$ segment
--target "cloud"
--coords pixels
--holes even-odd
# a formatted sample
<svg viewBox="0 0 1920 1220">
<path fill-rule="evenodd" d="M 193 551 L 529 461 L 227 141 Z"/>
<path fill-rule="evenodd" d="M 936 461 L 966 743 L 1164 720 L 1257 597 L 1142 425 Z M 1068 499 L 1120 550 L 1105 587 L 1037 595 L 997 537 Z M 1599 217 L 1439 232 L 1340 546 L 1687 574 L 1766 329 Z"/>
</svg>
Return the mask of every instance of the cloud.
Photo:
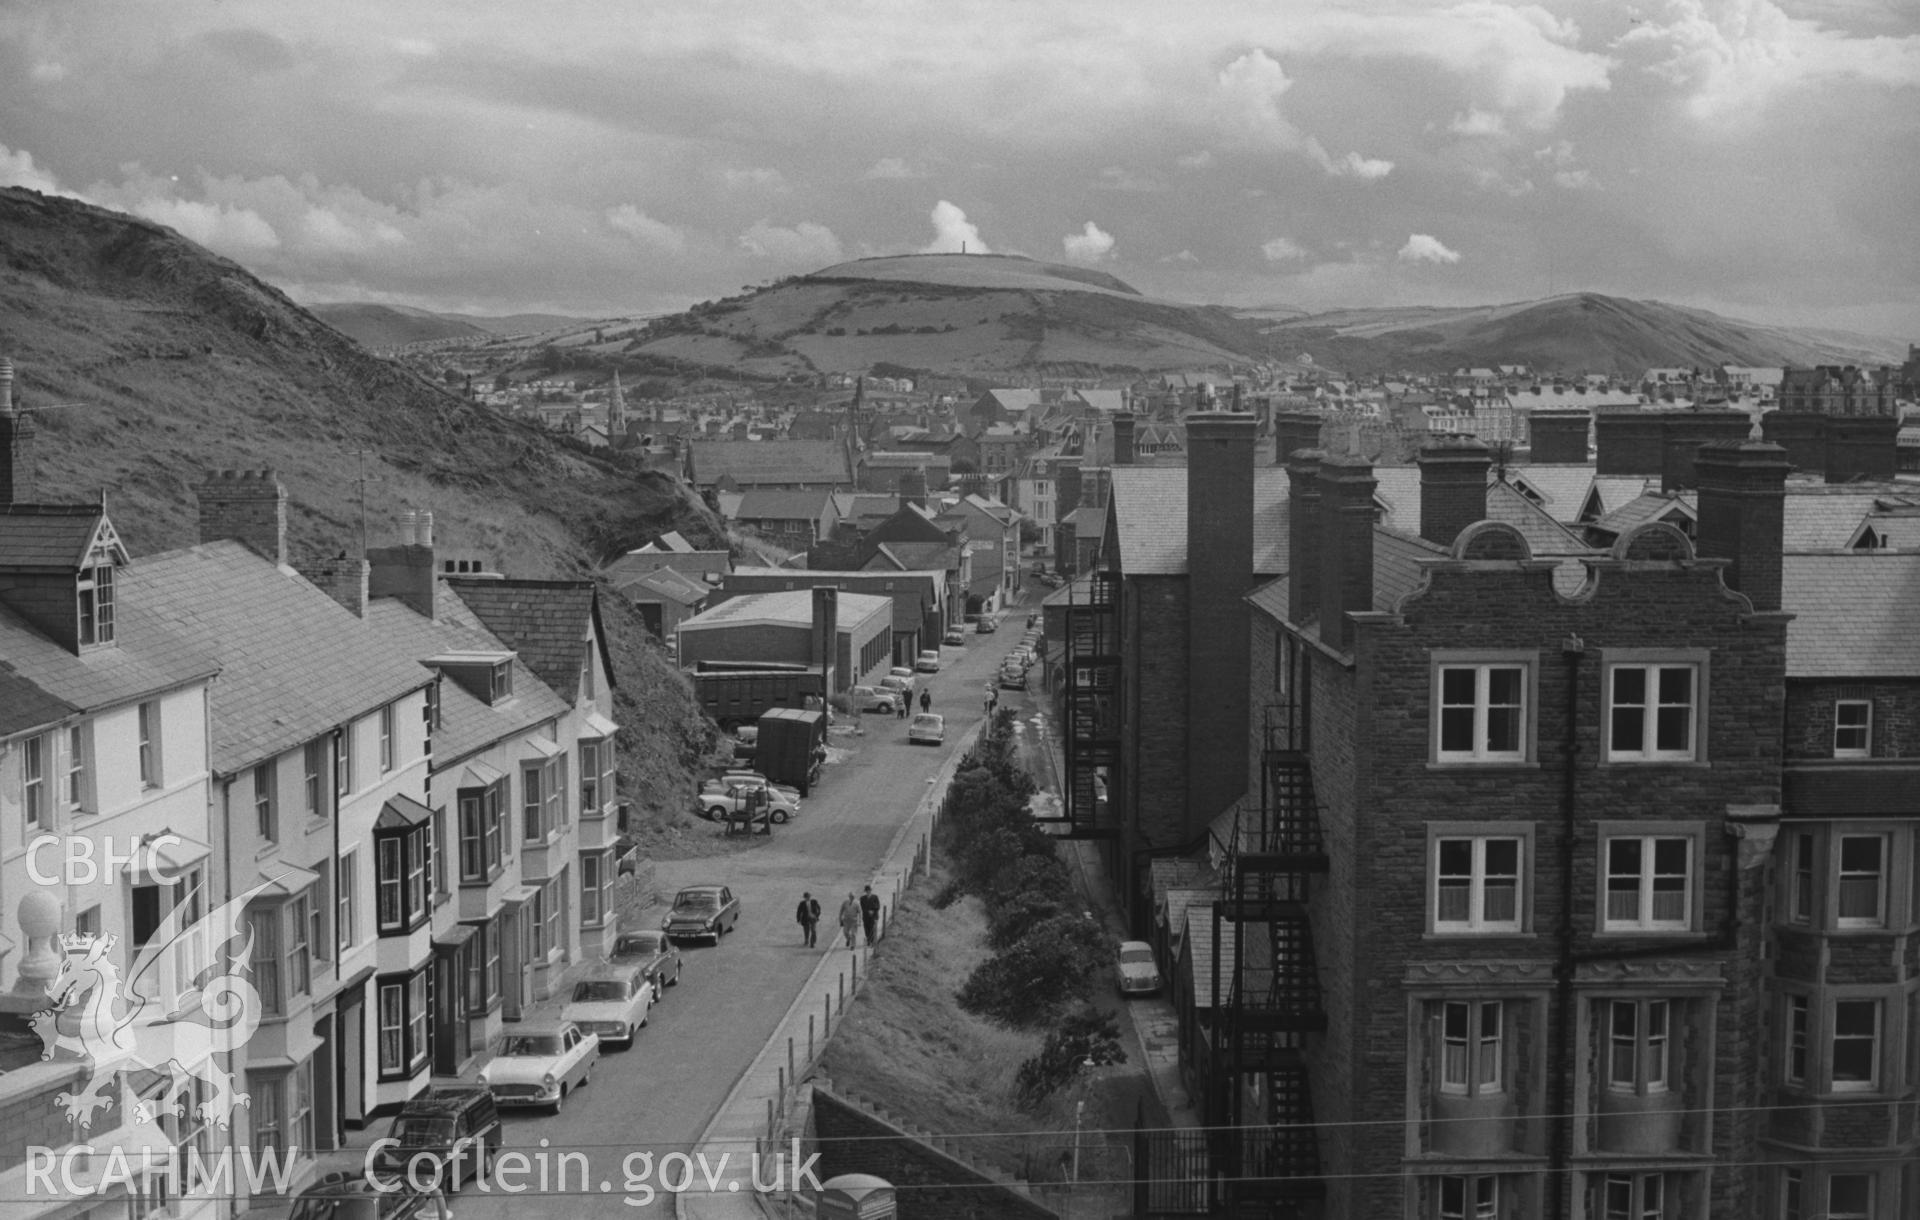
<svg viewBox="0 0 1920 1220">
<path fill-rule="evenodd" d="M 1688 111 L 1697 118 L 1712 120 L 1751 118 L 1778 94 L 1823 81 L 1853 80 L 1897 87 L 1920 86 L 1920 35 L 1858 37 L 1813 20 L 1793 18 L 1772 0 L 1667 0 L 1659 18 L 1640 22 L 1615 42 L 1617 49 L 1640 58 L 1645 71 L 1676 86 L 1686 96 Z"/>
<path fill-rule="evenodd" d="M 925 177 L 922 173 L 915 171 L 904 159 L 896 157 L 886 157 L 879 160 L 864 173 L 863 178 L 870 180 L 910 180 Z"/>
<path fill-rule="evenodd" d="M 1596 185 L 1590 172 L 1585 169 L 1555 171 L 1553 178 L 1555 185 L 1563 189 L 1570 190 L 1589 189 Z"/>
<path fill-rule="evenodd" d="M 1163 263 L 1197 264 L 1200 260 L 1190 249 L 1183 249 L 1173 254 L 1164 256 L 1157 261 Z"/>
<path fill-rule="evenodd" d="M 1203 149 L 1182 155 L 1176 158 L 1176 164 L 1180 169 L 1188 171 L 1198 171 L 1207 169 L 1213 166 L 1215 159 L 1214 155 L 1210 150 Z"/>
<path fill-rule="evenodd" d="M 726 168 L 721 171 L 722 182 L 731 190 L 752 190 L 770 193 L 787 193 L 791 189 L 783 174 L 778 169 L 762 168 Z"/>
<path fill-rule="evenodd" d="M 609 225 L 644 245 L 663 252 L 676 253 L 684 249 L 686 243 L 683 235 L 672 226 L 651 217 L 632 204 L 621 204 L 606 211 L 605 216 Z"/>
<path fill-rule="evenodd" d="M 817 267 L 843 261 L 844 253 L 839 239 L 825 226 L 811 222 L 802 222 L 790 228 L 774 226 L 763 220 L 742 233 L 737 240 L 741 248 L 756 257 L 767 258 L 784 263 Z"/>
<path fill-rule="evenodd" d="M 12 150 L 0 143 L 0 186 L 21 187 L 51 195 L 64 193 L 51 173 L 36 165 L 30 152 L 23 150 Z"/>
<path fill-rule="evenodd" d="M 276 229 L 256 212 L 249 209 L 197 201 L 168 198 L 151 198 L 140 201 L 131 209 L 136 215 L 174 229 L 190 240 L 215 250 L 241 258 L 279 249 L 282 243 Z"/>
<path fill-rule="evenodd" d="M 1306 260 L 1309 253 L 1297 243 L 1287 237 L 1276 237 L 1262 244 L 1261 249 L 1263 256 L 1270 262 L 1284 262 Z"/>
<path fill-rule="evenodd" d="M 1394 168 L 1391 161 L 1363 157 L 1354 151 L 1338 157 L 1331 155 L 1318 138 L 1305 134 L 1283 115 L 1278 101 L 1293 85 L 1281 65 L 1265 51 L 1257 48 L 1236 58 L 1217 74 L 1216 115 L 1229 137 L 1256 147 L 1306 155 L 1330 175 L 1372 180 L 1386 176 Z"/>
<path fill-rule="evenodd" d="M 1411 235 L 1397 253 L 1397 257 L 1401 262 L 1417 263 L 1454 264 L 1461 261 L 1461 255 L 1430 235 L 1417 233 Z"/>
<path fill-rule="evenodd" d="M 1506 119 L 1501 115 L 1487 110 L 1473 109 L 1465 114 L 1456 116 L 1449 125 L 1449 131 L 1455 134 L 1470 137 L 1500 137 L 1507 134 Z"/>
<path fill-rule="evenodd" d="M 927 253 L 957 253 L 963 251 L 982 254 L 991 252 L 980 236 L 977 226 L 967 220 L 965 212 L 957 206 L 945 200 L 940 200 L 932 210 L 930 217 L 936 234 L 932 242 L 922 250 Z"/>
<path fill-rule="evenodd" d="M 1101 169 L 1094 185 L 1099 189 L 1136 193 L 1156 193 L 1167 189 L 1166 184 L 1156 179 L 1142 175 L 1120 166 L 1108 166 Z"/>
<path fill-rule="evenodd" d="M 1114 236 L 1100 229 L 1093 221 L 1086 221 L 1081 233 L 1068 235 L 1063 238 L 1065 256 L 1071 260 L 1085 262 L 1097 262 L 1111 255 L 1115 245 Z"/>
</svg>

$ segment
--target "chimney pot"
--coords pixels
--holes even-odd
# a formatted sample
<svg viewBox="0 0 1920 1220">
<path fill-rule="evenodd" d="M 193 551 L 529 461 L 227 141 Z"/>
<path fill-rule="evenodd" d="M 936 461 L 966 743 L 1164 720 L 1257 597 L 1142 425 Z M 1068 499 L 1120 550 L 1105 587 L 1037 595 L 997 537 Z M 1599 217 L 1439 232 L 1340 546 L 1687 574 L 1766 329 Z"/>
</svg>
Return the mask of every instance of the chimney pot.
<svg viewBox="0 0 1920 1220">
<path fill-rule="evenodd" d="M 416 537 L 418 545 L 430 547 L 434 545 L 434 518 L 431 510 L 422 510 L 419 515 L 417 523 L 417 533 Z"/>
<path fill-rule="evenodd" d="M 1451 547 L 1462 530 L 1485 518 L 1488 475 L 1493 459 L 1488 447 L 1470 434 L 1435 440 L 1417 454 L 1417 463 L 1420 474 L 1420 536 L 1443 547 Z"/>
</svg>

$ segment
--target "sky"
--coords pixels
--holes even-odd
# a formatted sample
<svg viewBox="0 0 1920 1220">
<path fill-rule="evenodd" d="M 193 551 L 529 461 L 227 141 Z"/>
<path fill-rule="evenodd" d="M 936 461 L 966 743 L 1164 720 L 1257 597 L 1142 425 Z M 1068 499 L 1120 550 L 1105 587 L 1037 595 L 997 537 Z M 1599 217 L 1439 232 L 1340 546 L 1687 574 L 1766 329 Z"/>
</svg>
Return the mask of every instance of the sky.
<svg viewBox="0 0 1920 1220">
<path fill-rule="evenodd" d="M 1920 341 L 1920 3 L 1915 0 L 1249 0 L 593 0 L 8 0 L 0 9 L 0 183 L 67 194 L 168 224 L 308 302 L 359 300 L 486 314 L 538 311 L 617 317 L 669 311 L 856 257 L 966 248 L 1099 268 L 1154 296 L 1187 302 L 1308 308 L 1495 303 L 1586 290 L 1704 307 L 1742 318 Z"/>
</svg>

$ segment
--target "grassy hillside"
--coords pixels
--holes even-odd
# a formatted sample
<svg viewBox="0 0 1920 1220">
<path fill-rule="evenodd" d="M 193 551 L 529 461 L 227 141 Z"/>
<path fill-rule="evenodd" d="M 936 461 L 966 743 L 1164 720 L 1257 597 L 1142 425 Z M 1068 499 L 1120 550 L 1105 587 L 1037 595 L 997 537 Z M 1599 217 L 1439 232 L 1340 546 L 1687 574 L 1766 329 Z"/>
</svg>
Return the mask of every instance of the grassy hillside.
<svg viewBox="0 0 1920 1220">
<path fill-rule="evenodd" d="M 358 547 L 363 519 L 373 546 L 395 541 L 392 524 L 405 509 L 432 509 L 444 552 L 486 558 L 511 576 L 579 578 L 608 556 L 675 528 L 697 539 L 719 538 L 720 524 L 675 481 L 566 444 L 451 394 L 360 347 L 236 265 L 157 225 L 80 203 L 17 189 L 0 189 L 0 340 L 16 367 L 16 397 L 41 423 L 36 462 L 41 500 L 80 500 L 104 494 L 116 524 L 134 553 L 151 553 L 197 540 L 193 485 L 208 469 L 272 467 L 289 491 L 288 526 L 292 558 Z M 623 699 L 623 768 L 642 806 L 682 806 L 704 734 L 685 682 L 611 596 L 606 598 Z"/>
<path fill-rule="evenodd" d="M 1525 363 L 1544 370 L 1637 374 L 1650 367 L 1705 367 L 1723 363 L 1760 366 L 1899 362 L 1899 351 L 1867 338 L 1796 332 L 1725 318 L 1707 311 L 1583 292 L 1536 301 L 1483 307 L 1355 309 L 1285 319 L 1262 326 L 1271 340 L 1293 353 L 1306 352 L 1321 364 L 1354 372 L 1441 371 L 1462 366 Z"/>
</svg>

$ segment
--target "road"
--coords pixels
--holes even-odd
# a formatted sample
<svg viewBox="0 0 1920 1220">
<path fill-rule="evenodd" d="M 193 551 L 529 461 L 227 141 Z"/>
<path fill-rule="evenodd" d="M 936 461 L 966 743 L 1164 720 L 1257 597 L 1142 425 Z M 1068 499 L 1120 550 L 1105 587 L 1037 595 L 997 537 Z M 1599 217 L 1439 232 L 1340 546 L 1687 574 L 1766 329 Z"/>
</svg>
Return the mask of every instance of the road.
<svg viewBox="0 0 1920 1220">
<path fill-rule="evenodd" d="M 986 687 L 1001 658 L 1019 641 L 1024 610 L 1015 610 L 1003 631 L 943 649 L 943 671 L 931 677 L 932 710 L 946 716 L 946 748 L 907 745 L 905 721 L 866 715 L 863 736 L 834 735 L 832 745 L 848 748 L 847 758 L 827 768 L 798 819 L 725 855 L 658 863 L 657 889 L 665 896 L 684 884 L 725 883 L 743 898 L 740 925 L 720 946 L 685 945 L 683 983 L 668 990 L 630 1050 L 603 1055 L 589 1087 L 572 1095 L 560 1116 L 507 1112 L 503 1144 L 523 1150 L 532 1161 L 520 1193 L 483 1192 L 470 1184 L 451 1202 L 460 1220 L 502 1220 L 506 1217 L 669 1215 L 665 1193 L 643 1206 L 641 1183 L 658 1188 L 663 1167 L 673 1177 L 681 1172 L 679 1161 L 662 1167 L 663 1156 L 688 1152 L 737 1079 L 771 1035 L 819 959 L 838 939 L 833 923 L 841 901 L 864 884 L 956 742 L 983 716 Z M 792 913 L 803 889 L 819 898 L 824 914 L 817 950 L 804 949 Z M 737 1162 L 704 1169 L 747 1185 L 750 1166 Z M 586 1165 L 570 1158 L 561 1181 L 561 1152 L 585 1153 Z M 539 1179 L 542 1157 L 548 1172 L 544 1190 Z"/>
</svg>

